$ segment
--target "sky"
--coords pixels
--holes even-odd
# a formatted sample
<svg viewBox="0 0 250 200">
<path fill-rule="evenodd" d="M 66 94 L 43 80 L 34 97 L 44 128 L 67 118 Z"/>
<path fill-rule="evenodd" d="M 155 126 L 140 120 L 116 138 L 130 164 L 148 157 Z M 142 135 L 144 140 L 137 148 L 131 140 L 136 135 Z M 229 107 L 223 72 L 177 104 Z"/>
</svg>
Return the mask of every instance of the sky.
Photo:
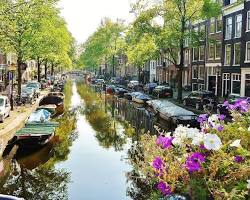
<svg viewBox="0 0 250 200">
<path fill-rule="evenodd" d="M 59 6 L 61 9 L 61 14 L 65 19 L 68 25 L 70 31 L 78 43 L 82 43 L 87 40 L 88 37 L 96 30 L 100 23 L 102 18 L 108 17 L 115 21 L 117 18 L 122 19 L 126 19 L 127 21 L 131 21 L 133 17 L 133 14 L 129 13 L 130 9 L 130 0 L 60 0 Z"/>
</svg>

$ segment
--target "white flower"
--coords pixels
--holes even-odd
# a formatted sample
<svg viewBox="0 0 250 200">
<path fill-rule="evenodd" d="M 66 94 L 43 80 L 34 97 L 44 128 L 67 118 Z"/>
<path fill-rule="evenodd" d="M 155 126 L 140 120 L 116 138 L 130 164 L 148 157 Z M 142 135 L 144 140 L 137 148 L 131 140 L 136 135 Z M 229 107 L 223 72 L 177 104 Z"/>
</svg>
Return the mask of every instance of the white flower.
<svg viewBox="0 0 250 200">
<path fill-rule="evenodd" d="M 241 140 L 239 139 L 237 140 L 235 140 L 232 144 L 231 142 L 230 147 L 240 147 L 242 145 L 240 144 Z"/>
<path fill-rule="evenodd" d="M 208 121 L 213 122 L 215 122 L 219 120 L 218 115 L 216 114 L 211 115 L 208 119 Z"/>
<path fill-rule="evenodd" d="M 247 183 L 247 188 L 250 189 L 250 180 L 247 180 L 248 184 Z"/>
<path fill-rule="evenodd" d="M 197 135 L 201 134 L 200 133 L 200 130 L 196 128 L 188 128 L 186 129 L 187 133 L 186 136 L 187 134 L 187 138 L 192 139 Z"/>
<path fill-rule="evenodd" d="M 202 133 L 200 133 L 196 135 L 195 136 L 192 141 L 192 144 L 195 145 L 199 146 L 204 140 L 204 134 Z"/>
<path fill-rule="evenodd" d="M 178 138 L 174 138 L 172 141 L 172 144 L 175 145 L 180 146 L 184 146 L 184 142 L 183 139 L 176 137 Z"/>
<path fill-rule="evenodd" d="M 181 125 L 177 127 L 174 132 L 174 136 L 175 138 L 179 138 L 186 139 L 187 137 L 187 127 L 185 127 Z"/>
<path fill-rule="evenodd" d="M 222 144 L 221 139 L 215 134 L 205 134 L 204 139 L 204 145 L 206 149 L 211 150 L 219 150 L 221 148 Z"/>
</svg>

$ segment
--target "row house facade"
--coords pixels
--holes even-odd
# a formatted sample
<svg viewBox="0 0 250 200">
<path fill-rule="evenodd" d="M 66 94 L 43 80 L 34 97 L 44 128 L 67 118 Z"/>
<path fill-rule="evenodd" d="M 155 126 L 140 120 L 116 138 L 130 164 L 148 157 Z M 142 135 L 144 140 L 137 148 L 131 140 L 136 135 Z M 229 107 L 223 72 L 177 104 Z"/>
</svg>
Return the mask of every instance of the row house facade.
<svg viewBox="0 0 250 200">
<path fill-rule="evenodd" d="M 230 94 L 233 94 L 243 96 L 250 96 L 250 1 L 248 0 L 243 1 L 231 0 L 223 0 L 222 14 L 216 18 L 212 18 L 208 20 L 198 23 L 192 27 L 196 33 L 205 31 L 206 36 L 204 40 L 201 40 L 199 46 L 195 47 L 191 49 L 191 56 L 192 60 L 191 64 L 192 72 L 192 90 L 204 90 L 213 91 L 216 95 L 226 97 Z"/>
<path fill-rule="evenodd" d="M 250 1 L 230 1 L 232 2 L 225 1 L 223 12 L 223 31 L 222 60 L 222 95 L 227 96 L 230 94 L 234 94 L 242 96 L 250 96 Z"/>
</svg>

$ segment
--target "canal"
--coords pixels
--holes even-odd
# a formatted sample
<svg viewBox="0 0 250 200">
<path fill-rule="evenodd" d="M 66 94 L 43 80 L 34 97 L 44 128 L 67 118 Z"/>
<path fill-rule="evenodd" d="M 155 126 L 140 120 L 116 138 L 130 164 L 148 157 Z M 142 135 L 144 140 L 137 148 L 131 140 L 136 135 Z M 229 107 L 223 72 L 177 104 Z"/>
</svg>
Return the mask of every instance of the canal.
<svg viewBox="0 0 250 200">
<path fill-rule="evenodd" d="M 132 199 L 139 200 L 148 199 L 152 188 L 151 184 L 139 176 L 137 172 L 134 160 L 138 159 L 137 154 L 140 150 L 139 145 L 140 134 L 147 132 L 154 133 L 154 126 L 157 122 L 152 113 L 140 106 L 129 103 L 124 100 L 104 95 L 94 91 L 84 84 L 68 82 L 65 87 L 65 101 L 66 113 L 60 118 L 55 120 L 61 123 L 56 132 L 56 135 L 52 141 L 41 149 L 35 150 L 27 150 L 14 146 L 2 159 L 0 163 L 0 193 L 23 197 L 24 199 L 47 200 L 53 199 L 92 200 L 125 200 Z"/>
</svg>

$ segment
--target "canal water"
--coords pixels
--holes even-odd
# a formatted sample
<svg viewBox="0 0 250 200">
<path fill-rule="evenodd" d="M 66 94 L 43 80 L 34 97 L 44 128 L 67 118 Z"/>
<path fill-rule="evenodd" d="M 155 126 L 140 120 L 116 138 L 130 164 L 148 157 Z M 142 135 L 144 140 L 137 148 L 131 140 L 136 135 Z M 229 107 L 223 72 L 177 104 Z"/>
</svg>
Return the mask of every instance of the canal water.
<svg viewBox="0 0 250 200">
<path fill-rule="evenodd" d="M 114 97 L 95 92 L 85 85 L 80 83 L 68 82 L 65 87 L 65 99 L 66 113 L 59 119 L 55 119 L 61 123 L 56 132 L 56 137 L 48 144 L 42 148 L 37 150 L 28 150 L 15 146 L 4 156 L 0 162 L 0 194 L 7 194 L 34 200 L 66 199 L 79 200 L 125 200 L 132 199 L 139 200 L 148 199 L 152 186 L 140 177 L 137 172 L 132 163 L 139 148 L 138 146 L 140 134 L 147 132 L 154 133 L 154 125 L 157 123 L 152 113 L 147 111 L 142 107 Z"/>
</svg>

